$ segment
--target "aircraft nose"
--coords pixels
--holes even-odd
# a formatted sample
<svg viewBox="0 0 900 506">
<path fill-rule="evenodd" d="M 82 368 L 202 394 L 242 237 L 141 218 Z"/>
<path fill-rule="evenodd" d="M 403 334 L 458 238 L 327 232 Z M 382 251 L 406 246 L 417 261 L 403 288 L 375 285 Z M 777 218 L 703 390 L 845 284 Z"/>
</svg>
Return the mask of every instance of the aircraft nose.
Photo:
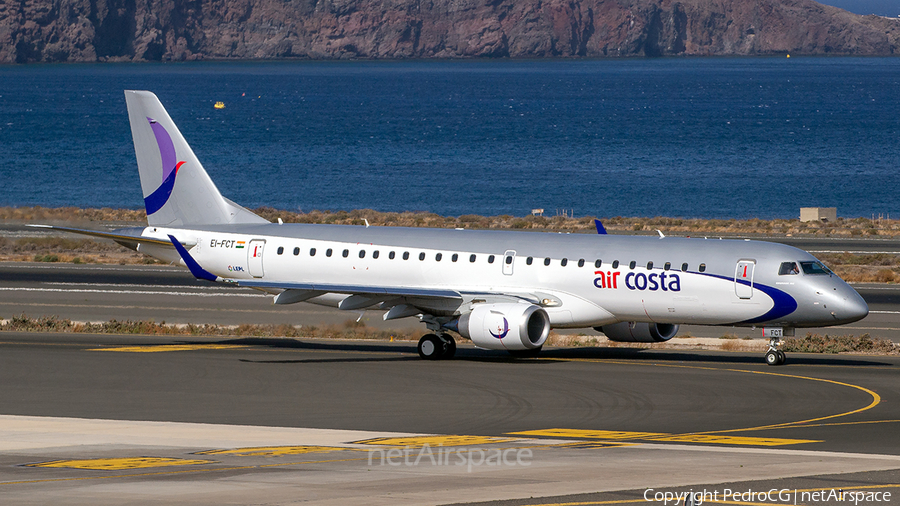
<svg viewBox="0 0 900 506">
<path fill-rule="evenodd" d="M 848 285 L 845 289 L 843 300 L 839 304 L 835 315 L 841 322 L 848 323 L 860 320 L 867 316 L 869 311 L 868 305 L 859 293 Z"/>
</svg>

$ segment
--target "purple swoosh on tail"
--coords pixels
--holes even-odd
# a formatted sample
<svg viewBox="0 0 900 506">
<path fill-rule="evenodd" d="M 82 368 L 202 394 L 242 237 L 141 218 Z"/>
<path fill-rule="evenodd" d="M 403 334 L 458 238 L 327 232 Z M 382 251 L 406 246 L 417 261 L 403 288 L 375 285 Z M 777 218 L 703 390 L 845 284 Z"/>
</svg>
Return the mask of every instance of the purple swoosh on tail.
<svg viewBox="0 0 900 506">
<path fill-rule="evenodd" d="M 173 142 L 167 131 L 155 120 L 148 117 L 147 119 L 156 138 L 160 152 L 163 170 L 162 181 L 166 181 L 175 169 L 176 163 L 176 155 Z"/>
</svg>

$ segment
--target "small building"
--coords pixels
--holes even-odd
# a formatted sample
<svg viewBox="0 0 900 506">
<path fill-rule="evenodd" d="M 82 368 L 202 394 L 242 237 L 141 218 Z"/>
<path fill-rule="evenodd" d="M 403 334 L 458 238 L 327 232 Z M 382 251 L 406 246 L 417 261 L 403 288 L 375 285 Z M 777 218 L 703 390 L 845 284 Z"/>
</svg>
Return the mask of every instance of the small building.
<svg viewBox="0 0 900 506">
<path fill-rule="evenodd" d="M 833 222 L 837 220 L 836 211 L 836 207 L 807 207 L 803 208 L 800 208 L 800 221 L 803 222 L 819 221 L 828 222 Z"/>
</svg>

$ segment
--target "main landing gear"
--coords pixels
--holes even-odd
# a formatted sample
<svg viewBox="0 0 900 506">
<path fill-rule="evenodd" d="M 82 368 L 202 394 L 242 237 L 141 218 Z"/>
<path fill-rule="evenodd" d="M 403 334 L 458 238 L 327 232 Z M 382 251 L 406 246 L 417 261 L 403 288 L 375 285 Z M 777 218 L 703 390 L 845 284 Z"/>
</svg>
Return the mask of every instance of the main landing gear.
<svg viewBox="0 0 900 506">
<path fill-rule="evenodd" d="M 442 333 L 440 334 L 427 334 L 420 339 L 417 347 L 419 356 L 423 359 L 430 360 L 450 359 L 455 355 L 456 347 L 456 341 L 449 335 Z"/>
<path fill-rule="evenodd" d="M 785 353 L 778 348 L 781 344 L 781 338 L 771 338 L 768 346 L 768 350 L 765 355 L 765 360 L 768 365 L 773 366 L 783 365 L 785 363 L 786 357 Z"/>
</svg>

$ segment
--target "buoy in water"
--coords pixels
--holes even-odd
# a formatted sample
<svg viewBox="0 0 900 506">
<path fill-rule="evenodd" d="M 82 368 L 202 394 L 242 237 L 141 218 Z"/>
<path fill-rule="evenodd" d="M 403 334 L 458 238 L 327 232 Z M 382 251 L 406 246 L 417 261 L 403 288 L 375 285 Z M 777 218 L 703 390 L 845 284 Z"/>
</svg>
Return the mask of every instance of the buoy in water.
<svg viewBox="0 0 900 506">
<path fill-rule="evenodd" d="M 214 108 L 217 109 L 224 109 L 225 107 L 225 106 L 224 102 L 220 101 L 218 101 L 214 104 Z"/>
</svg>

